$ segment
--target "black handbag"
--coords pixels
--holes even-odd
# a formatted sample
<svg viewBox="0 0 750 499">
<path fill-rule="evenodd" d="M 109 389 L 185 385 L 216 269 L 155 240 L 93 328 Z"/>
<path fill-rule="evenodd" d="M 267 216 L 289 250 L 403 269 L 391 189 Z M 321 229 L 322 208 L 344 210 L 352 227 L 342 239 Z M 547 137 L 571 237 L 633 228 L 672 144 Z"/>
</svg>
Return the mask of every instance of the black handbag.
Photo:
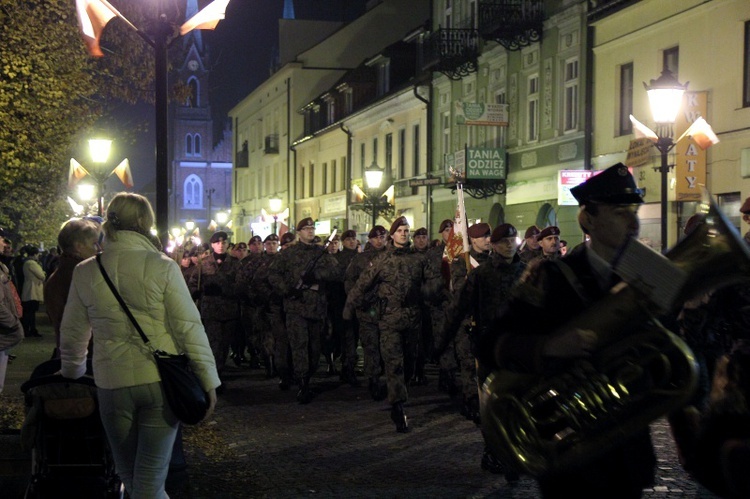
<svg viewBox="0 0 750 499">
<path fill-rule="evenodd" d="M 197 424 L 205 418 L 210 404 L 209 397 L 202 387 L 196 375 L 191 369 L 189 359 L 186 354 L 172 354 L 159 350 L 155 350 L 151 344 L 107 274 L 101 262 L 101 254 L 97 254 L 96 259 L 103 276 L 122 308 L 153 355 L 161 378 L 162 387 L 168 404 L 176 417 L 183 423 L 189 425 Z"/>
</svg>

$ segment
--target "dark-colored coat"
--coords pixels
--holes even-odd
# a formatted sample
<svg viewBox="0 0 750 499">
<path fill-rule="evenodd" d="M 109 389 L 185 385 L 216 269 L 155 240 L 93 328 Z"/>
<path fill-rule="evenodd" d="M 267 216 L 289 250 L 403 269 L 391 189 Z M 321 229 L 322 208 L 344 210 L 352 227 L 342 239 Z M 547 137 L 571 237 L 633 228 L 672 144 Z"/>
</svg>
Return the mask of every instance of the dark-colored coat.
<svg viewBox="0 0 750 499">
<path fill-rule="evenodd" d="M 376 250 L 369 246 L 365 251 L 354 256 L 346 269 L 344 280 L 345 292 L 348 295 L 363 272 L 371 266 L 372 260 L 385 251 L 385 246 L 380 250 Z M 379 314 L 379 310 L 377 294 L 372 289 L 372 292 L 367 293 L 361 304 L 357 309 L 357 319 L 369 322 L 377 322 Z"/>
<path fill-rule="evenodd" d="M 213 254 L 202 259 L 198 266 L 198 270 L 194 271 L 189 280 L 188 286 L 192 296 L 200 299 L 200 315 L 203 320 L 226 321 L 239 319 L 239 301 L 238 297 L 240 261 L 227 253 L 225 260 L 219 266 Z"/>
</svg>

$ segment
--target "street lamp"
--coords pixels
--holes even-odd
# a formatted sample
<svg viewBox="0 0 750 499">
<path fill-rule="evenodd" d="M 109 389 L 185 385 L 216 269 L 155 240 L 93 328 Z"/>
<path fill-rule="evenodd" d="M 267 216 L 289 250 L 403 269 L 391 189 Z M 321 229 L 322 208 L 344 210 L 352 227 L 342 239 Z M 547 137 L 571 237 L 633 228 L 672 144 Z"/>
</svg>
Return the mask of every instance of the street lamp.
<svg viewBox="0 0 750 499">
<path fill-rule="evenodd" d="M 89 139 L 89 148 L 92 160 L 97 166 L 93 174 L 90 172 L 97 184 L 97 192 L 98 214 L 101 218 L 103 214 L 103 202 L 105 183 L 106 179 L 112 174 L 103 174 L 103 164 L 106 163 L 110 155 L 112 140 L 106 139 Z"/>
<path fill-rule="evenodd" d="M 661 177 L 661 244 L 662 254 L 667 250 L 668 226 L 668 193 L 667 184 L 670 167 L 668 163 L 668 154 L 675 145 L 673 138 L 674 131 L 673 127 L 682 102 L 683 95 L 689 83 L 681 84 L 669 69 L 664 66 L 660 78 L 651 80 L 649 85 L 643 83 L 648 95 L 653 118 L 655 122 L 657 139 L 654 144 L 661 155 L 661 161 L 659 169 Z"/>
<path fill-rule="evenodd" d="M 282 203 L 282 199 L 275 197 L 269 199 L 269 206 L 274 220 L 273 225 L 273 233 L 277 235 L 277 224 L 278 216 L 281 211 Z"/>
<path fill-rule="evenodd" d="M 79 197 L 83 200 L 92 199 L 96 194 L 97 200 L 97 214 L 101 217 L 103 213 L 103 201 L 106 181 L 111 175 L 116 174 L 126 187 L 132 187 L 132 176 L 130 172 L 128 160 L 123 160 L 113 171 L 107 171 L 104 166 L 110 155 L 112 139 L 89 139 L 89 149 L 92 161 L 96 167 L 87 169 L 71 157 L 71 172 L 69 180 L 69 187 L 73 187 L 78 180 L 88 175 L 93 179 L 95 186 L 88 184 L 79 184 L 78 189 Z"/>
<path fill-rule="evenodd" d="M 366 196 L 364 200 L 364 205 L 370 207 L 373 219 L 372 228 L 377 224 L 377 219 L 380 212 L 391 208 L 390 204 L 383 194 L 381 186 L 384 175 L 384 170 L 373 160 L 372 164 L 366 167 L 364 173 L 367 190 Z"/>
</svg>

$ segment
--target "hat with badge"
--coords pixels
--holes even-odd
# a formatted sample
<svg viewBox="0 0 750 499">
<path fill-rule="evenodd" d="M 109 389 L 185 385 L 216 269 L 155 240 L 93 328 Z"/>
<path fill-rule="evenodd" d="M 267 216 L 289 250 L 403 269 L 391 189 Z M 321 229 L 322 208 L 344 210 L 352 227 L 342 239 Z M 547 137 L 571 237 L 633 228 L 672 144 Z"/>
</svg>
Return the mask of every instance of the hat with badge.
<svg viewBox="0 0 750 499">
<path fill-rule="evenodd" d="M 299 231 L 309 227 L 315 227 L 315 225 L 314 221 L 311 217 L 307 217 L 298 222 L 296 226 L 296 231 Z"/>
<path fill-rule="evenodd" d="M 266 236 L 267 237 L 263 240 L 264 244 L 265 242 L 274 241 L 279 241 L 279 236 L 273 233 Z"/>
<path fill-rule="evenodd" d="M 387 232 L 385 228 L 383 226 L 379 225 L 375 225 L 371 230 L 368 235 L 368 238 L 374 238 L 382 236 L 386 234 Z"/>
<path fill-rule="evenodd" d="M 349 238 L 355 238 L 356 240 L 357 235 L 356 231 L 350 229 L 343 232 L 341 236 L 341 241 L 345 240 Z"/>
<path fill-rule="evenodd" d="M 399 227 L 404 226 L 409 226 L 408 220 L 403 216 L 399 216 L 401 217 L 396 218 L 392 224 L 389 231 L 392 236 L 396 231 L 397 231 Z"/>
<path fill-rule="evenodd" d="M 444 219 L 441 223 L 439 227 L 439 232 L 443 232 L 446 229 L 452 228 L 454 224 L 453 220 L 449 219 Z"/>
<path fill-rule="evenodd" d="M 295 234 L 291 232 L 287 232 L 282 235 L 280 239 L 280 243 L 282 246 L 290 243 L 294 241 L 295 239 Z"/>
<path fill-rule="evenodd" d="M 750 197 L 746 198 L 739 211 L 743 214 L 750 214 Z"/>
<path fill-rule="evenodd" d="M 531 225 L 533 226 L 528 227 L 525 233 L 524 238 L 525 239 L 532 237 L 536 238 L 536 236 L 540 233 L 540 229 L 535 225 Z"/>
<path fill-rule="evenodd" d="M 261 243 L 263 242 L 262 238 L 258 235 L 254 235 L 256 236 L 252 236 L 248 243 L 250 245 L 257 243 Z"/>
<path fill-rule="evenodd" d="M 637 187 L 634 177 L 623 163 L 618 163 L 592 176 L 586 181 L 571 189 L 571 193 L 581 206 L 589 203 L 620 204 L 643 204 L 643 191 Z"/>
<path fill-rule="evenodd" d="M 518 235 L 517 229 L 511 224 L 505 223 L 496 227 L 492 232 L 490 241 L 493 243 L 497 242 L 504 238 L 517 237 Z"/>
<path fill-rule="evenodd" d="M 490 236 L 492 231 L 491 227 L 488 223 L 484 222 L 480 222 L 472 225 L 468 229 L 467 233 L 470 238 L 480 238 Z"/>
<path fill-rule="evenodd" d="M 536 237 L 537 241 L 540 241 L 549 236 L 560 236 L 560 229 L 556 226 L 549 226 L 542 230 Z"/>
<path fill-rule="evenodd" d="M 414 232 L 414 236 L 426 236 L 428 235 L 427 230 L 425 227 L 421 227 Z"/>
<path fill-rule="evenodd" d="M 224 231 L 215 231 L 210 238 L 210 243 L 212 244 L 217 242 L 221 239 L 228 240 L 228 234 Z"/>
</svg>

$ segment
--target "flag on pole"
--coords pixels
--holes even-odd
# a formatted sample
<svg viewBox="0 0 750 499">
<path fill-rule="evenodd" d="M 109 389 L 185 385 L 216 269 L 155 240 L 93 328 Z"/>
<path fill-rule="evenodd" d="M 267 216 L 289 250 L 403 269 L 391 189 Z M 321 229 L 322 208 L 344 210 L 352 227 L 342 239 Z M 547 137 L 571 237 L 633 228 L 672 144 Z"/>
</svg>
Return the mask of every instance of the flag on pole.
<svg viewBox="0 0 750 499">
<path fill-rule="evenodd" d="M 71 158 L 70 162 L 68 182 L 68 187 L 71 188 L 82 178 L 89 174 L 88 173 L 87 170 L 79 163 L 73 158 Z"/>
<path fill-rule="evenodd" d="M 89 54 L 96 57 L 101 57 L 104 55 L 99 46 L 99 42 L 102 31 L 109 21 L 116 16 L 116 12 L 109 8 L 110 7 L 101 0 L 76 0 L 76 7 L 80 30 L 85 43 L 86 43 Z"/>
<path fill-rule="evenodd" d="M 180 29 L 180 34 L 184 35 L 195 29 L 203 29 L 214 30 L 219 21 L 225 18 L 225 13 L 229 0 L 215 0 L 197 13 L 183 24 Z"/>
<path fill-rule="evenodd" d="M 720 141 L 713 131 L 711 126 L 707 123 L 703 117 L 700 117 L 694 121 L 676 142 L 678 142 L 682 139 L 687 136 L 691 137 L 700 148 L 704 150 Z"/>
<path fill-rule="evenodd" d="M 132 188 L 134 184 L 132 173 L 130 168 L 128 159 L 126 158 L 114 169 L 112 173 L 116 175 L 125 186 L 127 188 Z"/>
<path fill-rule="evenodd" d="M 456 183 L 457 191 L 457 205 L 454 224 L 450 231 L 448 240 L 446 243 L 445 252 L 449 261 L 452 261 L 460 255 L 469 253 L 469 243 L 463 189 L 462 183 Z"/>
<path fill-rule="evenodd" d="M 636 138 L 637 139 L 645 138 L 650 140 L 655 143 L 658 141 L 658 137 L 656 133 L 644 124 L 639 121 L 631 114 L 629 117 L 631 122 L 633 126 L 633 131 Z"/>
</svg>

